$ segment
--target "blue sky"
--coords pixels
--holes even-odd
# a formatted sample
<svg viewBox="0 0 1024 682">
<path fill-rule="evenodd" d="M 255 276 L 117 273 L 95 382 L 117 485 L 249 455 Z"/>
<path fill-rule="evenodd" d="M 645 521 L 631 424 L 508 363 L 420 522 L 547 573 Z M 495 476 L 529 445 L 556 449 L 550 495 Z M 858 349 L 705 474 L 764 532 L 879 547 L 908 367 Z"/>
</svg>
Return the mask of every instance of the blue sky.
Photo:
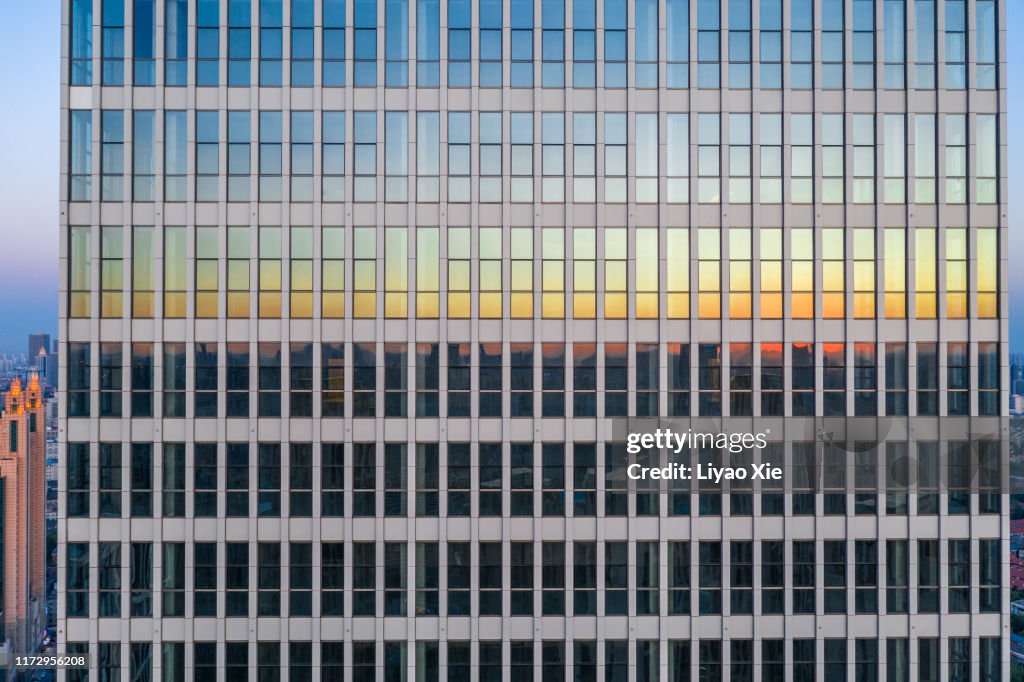
<svg viewBox="0 0 1024 682">
<path fill-rule="evenodd" d="M 59 70 L 60 0 L 40 0 L 33 2 L 0 2 L 0 92 L 18 93 L 0 109 L 0 352 L 27 352 L 27 333 L 40 330 L 56 335 L 57 295 L 59 148 Z M 1024 96 L 1019 88 L 1011 88 L 1008 95 L 1010 159 L 1009 197 L 1024 196 L 1024 179 L 1020 152 L 1014 154 L 1018 131 L 1024 130 Z M 1024 268 L 1011 268 L 1011 350 L 1024 351 Z M 1024 27 L 1024 1 L 1006 2 L 1010 37 L 1019 38 Z M 1008 73 L 1020 73 L 1024 65 L 1024 43 L 1010 39 Z M 1010 201 L 1011 254 L 1020 248 L 1016 202 Z"/>
</svg>

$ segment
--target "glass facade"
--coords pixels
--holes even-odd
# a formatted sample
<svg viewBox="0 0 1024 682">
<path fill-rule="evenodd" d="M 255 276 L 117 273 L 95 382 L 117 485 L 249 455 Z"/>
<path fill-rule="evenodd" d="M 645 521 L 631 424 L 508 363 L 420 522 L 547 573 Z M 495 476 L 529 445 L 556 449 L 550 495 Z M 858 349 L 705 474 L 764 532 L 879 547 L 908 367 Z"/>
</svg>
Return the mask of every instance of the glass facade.
<svg viewBox="0 0 1024 682">
<path fill-rule="evenodd" d="M 1000 420 L 1009 412 L 1004 1 L 963 0 L 68 0 L 62 196 L 62 418 L 60 620 L 66 651 L 88 651 L 94 678 L 236 679 L 438 679 L 477 674 L 520 680 L 912 679 L 1005 679 L 1006 523 Z M 638 419 L 658 419 L 696 430 L 769 431 L 764 449 L 693 444 L 665 461 L 690 466 L 780 466 L 781 480 L 633 480 L 622 441 Z M 934 614 L 971 614 L 953 637 L 939 628 Z"/>
</svg>

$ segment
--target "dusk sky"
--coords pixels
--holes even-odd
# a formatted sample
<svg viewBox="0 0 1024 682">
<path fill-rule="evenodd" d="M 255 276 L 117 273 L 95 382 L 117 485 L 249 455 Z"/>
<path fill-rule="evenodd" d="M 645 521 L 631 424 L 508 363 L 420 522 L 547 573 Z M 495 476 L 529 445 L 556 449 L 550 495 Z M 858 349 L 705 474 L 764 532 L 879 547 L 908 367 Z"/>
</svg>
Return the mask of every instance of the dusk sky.
<svg viewBox="0 0 1024 682">
<path fill-rule="evenodd" d="M 57 283 L 58 245 L 60 4 L 60 0 L 43 0 L 29 3 L 10 1 L 0 3 L 0 86 L 3 92 L 19 94 L 0 108 L 0 353 L 26 353 L 28 334 L 37 330 L 57 334 Z M 1012 197 L 1024 193 L 1024 171 L 1020 153 L 1010 153 L 1010 186 L 1011 267 L 1011 352 L 1024 351 L 1024 270 L 1014 258 L 1020 252 L 1018 208 Z M 1024 43 L 1016 41 L 1024 32 L 1024 1 L 1007 2 L 1009 41 L 1009 74 L 1021 73 L 1024 68 Z M 1011 82 L 1008 96 L 1010 144 L 1016 143 L 1018 131 L 1024 130 L 1024 95 Z"/>
</svg>

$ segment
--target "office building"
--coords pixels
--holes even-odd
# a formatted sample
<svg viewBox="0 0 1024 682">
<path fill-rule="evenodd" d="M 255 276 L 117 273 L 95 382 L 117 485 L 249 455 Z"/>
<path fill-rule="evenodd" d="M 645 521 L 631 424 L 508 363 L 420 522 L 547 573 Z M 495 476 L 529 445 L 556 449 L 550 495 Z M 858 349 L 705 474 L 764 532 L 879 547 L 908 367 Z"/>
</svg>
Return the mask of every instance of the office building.
<svg viewBox="0 0 1024 682">
<path fill-rule="evenodd" d="M 28 348 L 28 352 L 29 362 L 34 362 L 39 355 L 41 350 L 48 352 L 51 350 L 50 335 L 43 333 L 33 333 L 29 335 Z"/>
<path fill-rule="evenodd" d="M 1005 3 L 984 0 L 64 0 L 61 301 L 60 650 L 90 653 L 94 674 L 150 679 L 299 675 L 299 679 L 497 679 L 1009 679 L 1008 498 L 1001 474 L 1008 414 Z M 784 482 L 629 481 L 620 445 L 633 419 L 652 418 L 680 430 L 766 433 L 764 450 L 679 452 L 692 464 L 779 463 Z"/>
<path fill-rule="evenodd" d="M 0 619 L 0 644 L 10 653 L 34 652 L 45 621 L 44 605 L 45 547 L 45 460 L 46 452 L 44 403 L 38 379 L 34 374 L 24 388 L 19 380 L 14 380 L 8 392 L 0 395 L 0 495 L 0 541 L 3 545 L 0 549 L 0 602 L 3 610 Z"/>
</svg>

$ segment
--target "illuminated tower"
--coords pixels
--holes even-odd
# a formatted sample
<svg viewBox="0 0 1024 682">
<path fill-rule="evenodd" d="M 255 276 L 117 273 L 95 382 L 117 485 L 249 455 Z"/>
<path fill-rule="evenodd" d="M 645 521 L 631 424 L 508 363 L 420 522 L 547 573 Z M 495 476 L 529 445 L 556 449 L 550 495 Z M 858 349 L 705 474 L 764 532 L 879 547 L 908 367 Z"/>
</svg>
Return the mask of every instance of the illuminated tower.
<svg viewBox="0 0 1024 682">
<path fill-rule="evenodd" d="M 18 379 L 13 382 L 8 393 L 0 395 L 3 410 L 0 414 L 0 509 L 2 513 L 2 528 L 0 532 L 2 567 L 0 571 L 0 602 L 4 608 L 1 622 L 5 630 L 0 641 L 5 641 L 14 653 L 34 651 L 44 624 L 45 568 L 45 405 L 37 376 L 33 375 L 24 389 Z"/>
</svg>

